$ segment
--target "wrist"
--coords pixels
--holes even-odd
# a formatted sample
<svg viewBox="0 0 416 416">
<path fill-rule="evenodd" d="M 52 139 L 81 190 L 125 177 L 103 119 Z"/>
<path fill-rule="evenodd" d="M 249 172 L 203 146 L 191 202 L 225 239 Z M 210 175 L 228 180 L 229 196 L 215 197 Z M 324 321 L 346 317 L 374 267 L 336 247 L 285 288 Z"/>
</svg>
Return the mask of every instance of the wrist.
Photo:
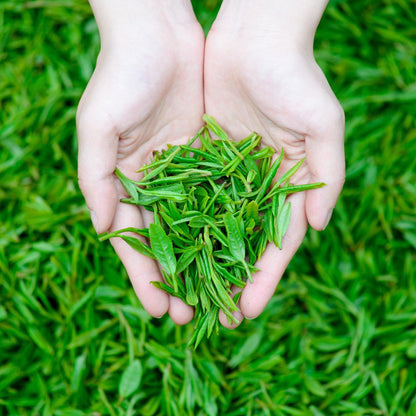
<svg viewBox="0 0 416 416">
<path fill-rule="evenodd" d="M 214 30 L 220 27 L 222 31 L 228 27 L 232 32 L 249 36 L 255 36 L 271 42 L 284 51 L 299 50 L 312 53 L 314 36 L 318 25 L 327 4 L 329 0 L 294 0 L 290 1 L 284 0 L 258 0 L 254 2 L 250 0 L 224 0 L 215 25 Z"/>
<path fill-rule="evenodd" d="M 96 20 L 100 35 L 102 48 L 106 49 L 132 44 L 144 37 L 148 38 L 151 37 L 157 38 L 168 30 L 172 32 L 188 26 L 197 23 L 190 0 L 120 0 L 116 1 L 112 0 L 89 0 L 92 9 Z"/>
</svg>

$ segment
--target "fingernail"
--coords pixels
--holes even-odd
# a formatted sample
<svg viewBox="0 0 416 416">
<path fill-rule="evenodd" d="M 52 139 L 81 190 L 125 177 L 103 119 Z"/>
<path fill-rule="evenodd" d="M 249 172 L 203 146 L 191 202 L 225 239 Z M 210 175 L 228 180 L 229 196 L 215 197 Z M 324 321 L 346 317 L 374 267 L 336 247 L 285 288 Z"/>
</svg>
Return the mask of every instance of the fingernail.
<svg viewBox="0 0 416 416">
<path fill-rule="evenodd" d="M 98 231 L 97 232 L 98 224 L 98 223 L 96 215 L 94 211 L 90 210 L 90 215 L 93 226 L 96 231 L 97 233 Z"/>
<path fill-rule="evenodd" d="M 328 225 L 332 215 L 333 211 L 333 209 L 329 210 L 329 211 L 327 215 L 323 229 L 323 230 L 326 229 L 326 228 Z"/>
</svg>

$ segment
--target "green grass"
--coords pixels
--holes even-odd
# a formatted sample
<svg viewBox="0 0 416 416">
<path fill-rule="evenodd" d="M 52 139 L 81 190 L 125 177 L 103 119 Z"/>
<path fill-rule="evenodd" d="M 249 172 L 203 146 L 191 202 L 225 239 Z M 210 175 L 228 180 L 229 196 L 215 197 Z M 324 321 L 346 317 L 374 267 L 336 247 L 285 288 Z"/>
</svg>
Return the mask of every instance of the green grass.
<svg viewBox="0 0 416 416">
<path fill-rule="evenodd" d="M 176 327 L 168 318 L 150 319 L 137 300 L 120 263 L 108 245 L 98 243 L 76 181 L 76 140 L 74 121 L 77 102 L 93 69 L 100 40 L 87 2 L 75 1 L 0 1 L 0 411 L 0 415 L 80 416 L 85 415 L 230 415 L 356 416 L 369 415 L 407 416 L 416 414 L 416 172 L 416 1 L 332 1 L 317 32 L 316 56 L 346 111 L 347 182 L 329 228 L 323 233 L 311 232 L 290 266 L 273 299 L 260 319 L 246 322 L 236 331 L 222 330 L 220 336 L 205 343 L 194 353 L 184 348 L 193 327 Z M 210 1 L 210 9 L 195 1 L 206 30 L 217 10 L 217 1 Z M 142 378 L 129 378 L 130 368 L 142 369 Z"/>
</svg>

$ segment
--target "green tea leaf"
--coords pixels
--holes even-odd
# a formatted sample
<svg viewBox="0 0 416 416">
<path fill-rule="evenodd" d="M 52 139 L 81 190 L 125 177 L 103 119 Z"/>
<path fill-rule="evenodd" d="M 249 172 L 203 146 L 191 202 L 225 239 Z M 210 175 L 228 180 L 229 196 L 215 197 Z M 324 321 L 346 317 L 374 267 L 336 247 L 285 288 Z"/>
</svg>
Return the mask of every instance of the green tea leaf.
<svg viewBox="0 0 416 416">
<path fill-rule="evenodd" d="M 257 203 L 262 199 L 265 193 L 266 193 L 272 182 L 272 181 L 276 175 L 278 168 L 279 168 L 284 156 L 284 152 L 282 148 L 282 151 L 278 158 L 274 161 L 270 169 L 264 178 L 260 188 L 255 199 Z"/>
<path fill-rule="evenodd" d="M 288 202 L 284 204 L 282 209 L 277 218 L 277 245 L 281 250 L 282 246 L 282 239 L 287 230 L 288 227 L 290 222 L 291 210 L 291 204 L 292 203 Z"/>
<path fill-rule="evenodd" d="M 225 132 L 218 124 L 213 117 L 209 116 L 205 114 L 202 119 L 207 123 L 208 128 L 218 137 L 226 144 L 230 147 L 233 152 L 241 159 L 245 159 L 244 158 L 238 150 L 234 143 L 230 140 Z"/>
<path fill-rule="evenodd" d="M 294 175 L 299 169 L 303 163 L 305 159 L 306 158 L 304 158 L 299 161 L 291 168 L 286 172 L 282 176 L 276 183 L 277 187 L 278 186 L 283 183 L 284 183 Z"/>
<path fill-rule="evenodd" d="M 149 173 L 145 175 L 141 181 L 141 183 L 146 182 L 155 177 L 161 173 L 166 169 L 168 165 L 179 152 L 180 152 L 181 148 L 178 146 L 174 146 L 173 145 L 171 154 L 165 159 L 159 162 L 157 167 L 153 167 L 153 169 Z M 138 172 L 149 169 L 152 165 L 147 165 L 138 170 Z"/>
<path fill-rule="evenodd" d="M 213 117 L 206 114 L 203 116 L 203 120 L 207 123 L 208 128 L 219 138 L 224 141 L 228 141 L 228 136 L 225 132 L 218 124 Z"/>
<path fill-rule="evenodd" d="M 226 213 L 224 216 L 224 223 L 226 228 L 227 234 L 228 246 L 230 250 L 231 255 L 232 255 L 238 260 L 244 262 L 245 256 L 245 247 L 243 238 L 240 232 L 239 225 L 237 221 L 234 216 L 230 213 Z"/>
<path fill-rule="evenodd" d="M 265 232 L 260 232 L 258 241 L 257 242 L 255 246 L 255 251 L 257 258 L 257 260 L 261 257 L 265 250 L 267 246 L 268 240 L 268 238 Z"/>
<path fill-rule="evenodd" d="M 191 339 L 190 343 L 194 345 L 194 349 L 196 349 L 204 337 L 208 327 L 209 321 L 209 314 L 205 314 L 202 318 L 201 322 L 198 322 L 197 327 L 195 331 L 195 336 Z"/>
<path fill-rule="evenodd" d="M 177 262 L 177 268 L 176 273 L 180 273 L 184 271 L 194 260 L 197 252 L 204 246 L 202 245 L 192 247 L 188 247 L 182 254 L 179 258 Z"/>
<path fill-rule="evenodd" d="M 131 227 L 126 227 L 128 228 L 121 229 L 114 232 L 107 232 L 103 233 L 98 236 L 99 240 L 100 241 L 104 241 L 110 238 L 117 237 L 119 237 L 122 233 L 126 232 L 130 232 L 138 234 L 147 238 L 149 237 L 149 232 L 147 228 L 137 229 L 139 228 Z"/>
<path fill-rule="evenodd" d="M 204 241 L 207 252 L 207 254 L 210 256 L 212 254 L 213 250 L 213 245 L 210 237 L 209 228 L 210 227 L 206 226 L 204 228 Z"/>
<path fill-rule="evenodd" d="M 193 306 L 197 305 L 198 301 L 198 297 L 195 292 L 194 287 L 191 276 L 187 272 L 186 275 L 185 279 L 186 295 L 186 300 L 188 304 Z"/>
<path fill-rule="evenodd" d="M 206 128 L 204 132 L 200 137 L 200 139 L 201 143 L 205 150 L 212 154 L 214 156 L 216 156 L 218 161 L 221 161 L 221 164 L 225 163 L 223 162 L 219 152 L 217 150 L 212 144 L 211 139 L 209 135 L 209 133 L 207 129 Z"/>
<path fill-rule="evenodd" d="M 315 183 L 299 185 L 290 185 L 283 187 L 281 187 L 281 183 L 275 183 L 272 188 L 269 192 L 260 203 L 261 204 L 265 201 L 271 198 L 275 195 L 279 193 L 283 192 L 286 194 L 290 194 L 304 191 L 316 189 L 325 186 L 325 183 Z"/>
<path fill-rule="evenodd" d="M 176 264 L 177 266 L 176 258 L 174 254 L 172 242 L 166 234 L 164 230 L 160 225 L 152 223 L 149 227 L 149 234 L 151 246 L 153 252 L 155 257 L 166 271 L 172 276 L 176 273 Z"/>
<path fill-rule="evenodd" d="M 138 187 L 137 189 L 139 193 L 145 196 L 151 196 L 179 202 L 185 201 L 187 199 L 187 195 L 184 188 L 182 183 L 179 184 L 177 183 L 175 184 L 163 186 L 159 186 L 154 188 L 143 189 Z"/>
<path fill-rule="evenodd" d="M 214 306 L 208 314 L 207 336 L 209 338 L 212 333 L 215 328 L 218 334 L 219 331 L 218 316 L 219 309 L 215 307 Z"/>
<path fill-rule="evenodd" d="M 255 224 L 256 223 L 257 223 L 259 219 L 258 212 L 258 204 L 255 202 L 257 201 L 252 201 L 248 203 L 246 209 L 246 217 L 247 221 L 253 220 Z"/>
<path fill-rule="evenodd" d="M 116 167 L 115 169 L 115 173 L 120 182 L 125 190 L 131 197 L 134 201 L 138 201 L 139 197 L 138 191 L 138 187 L 136 183 L 130 179 L 125 175 Z"/>
<path fill-rule="evenodd" d="M 244 288 L 246 284 L 245 282 L 239 279 L 234 275 L 229 272 L 226 267 L 224 267 L 218 262 L 214 262 L 214 267 L 217 271 L 218 273 L 221 277 L 226 279 L 231 283 L 240 288 Z"/>
</svg>

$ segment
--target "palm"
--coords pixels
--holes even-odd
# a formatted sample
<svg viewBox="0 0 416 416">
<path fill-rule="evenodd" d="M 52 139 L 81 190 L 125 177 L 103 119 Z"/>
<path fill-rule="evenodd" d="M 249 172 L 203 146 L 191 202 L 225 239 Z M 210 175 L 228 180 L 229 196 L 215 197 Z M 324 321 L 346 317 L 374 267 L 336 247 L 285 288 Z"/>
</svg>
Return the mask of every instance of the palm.
<svg viewBox="0 0 416 416">
<path fill-rule="evenodd" d="M 153 151 L 172 143 L 185 141 L 200 128 L 203 111 L 202 68 L 204 39 L 199 26 L 186 29 L 193 34 L 147 33 L 153 44 L 151 53 L 146 41 L 135 45 L 133 53 L 118 56 L 118 51 L 104 52 L 100 56 L 94 73 L 80 103 L 78 114 L 78 127 L 80 138 L 79 165 L 80 184 L 91 210 L 100 210 L 100 220 L 99 231 L 129 227 L 141 228 L 150 221 L 149 214 L 131 206 L 119 202 L 124 192 L 112 174 L 116 166 L 129 177 L 139 179 L 138 168 L 148 161 Z M 168 308 L 173 319 L 179 323 L 189 320 L 193 312 L 176 299 L 168 299 L 167 295 L 153 287 L 149 282 L 162 279 L 156 263 L 136 253 L 122 241 L 114 238 L 113 246 L 125 266 L 137 294 L 151 315 L 160 317 Z M 100 160 L 96 160 L 92 150 L 94 143 Z M 93 171 L 93 167 L 98 168 L 98 173 Z M 91 190 L 95 186 L 99 192 Z"/>
<path fill-rule="evenodd" d="M 226 126 L 231 137 L 238 139 L 244 137 L 254 130 L 263 136 L 263 143 L 279 151 L 283 148 L 286 156 L 282 165 L 281 171 L 285 171 L 297 161 L 306 157 L 306 161 L 293 179 L 294 182 L 305 183 L 322 179 L 314 167 L 319 163 L 317 152 L 311 151 L 311 147 L 316 146 L 316 137 L 326 134 L 327 118 L 339 111 L 339 106 L 323 74 L 313 59 L 300 56 L 279 55 L 276 51 L 277 47 L 268 41 L 260 42 L 249 37 L 238 37 L 214 27 L 207 39 L 205 61 L 205 99 L 206 111 L 217 119 L 220 124 Z M 243 292 L 240 305 L 243 315 L 254 318 L 261 312 L 272 295 L 286 267 L 303 239 L 309 222 L 317 228 L 321 228 L 320 221 L 322 202 L 318 191 L 310 191 L 308 197 L 299 193 L 292 197 L 292 221 L 283 242 L 283 251 L 270 244 L 258 264 L 260 272 L 256 274 L 253 284 L 248 284 Z M 331 181 L 331 172 L 328 166 L 328 173 Z M 327 158 L 324 153 L 321 158 Z"/>
</svg>

